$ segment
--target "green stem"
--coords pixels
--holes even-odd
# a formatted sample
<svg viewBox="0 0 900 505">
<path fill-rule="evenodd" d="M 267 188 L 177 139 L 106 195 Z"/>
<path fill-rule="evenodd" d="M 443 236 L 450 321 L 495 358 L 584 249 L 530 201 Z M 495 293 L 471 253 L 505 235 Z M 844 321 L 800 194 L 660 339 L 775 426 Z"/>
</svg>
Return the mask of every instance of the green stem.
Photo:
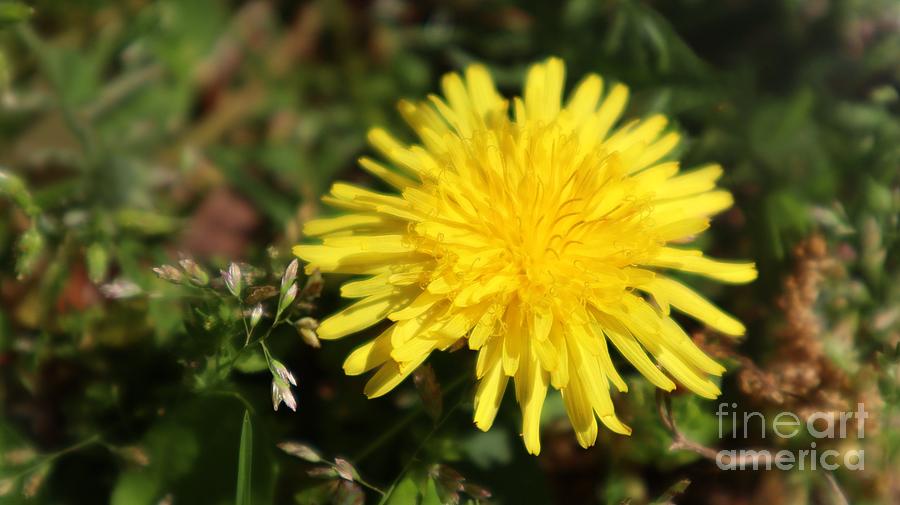
<svg viewBox="0 0 900 505">
<path fill-rule="evenodd" d="M 424 411 L 424 406 L 420 403 L 414 410 L 410 412 L 401 420 L 392 426 L 389 430 L 385 431 L 375 440 L 367 446 L 352 459 L 358 463 L 373 453 L 379 448 L 401 432 Z M 462 384 L 470 375 L 468 371 L 462 374 L 451 382 L 444 391 L 444 394 L 450 393 Z"/>
<path fill-rule="evenodd" d="M 373 491 L 378 493 L 382 496 L 386 495 L 385 491 L 365 481 L 359 476 L 357 475 L 354 480 L 364 487 L 365 487 Z"/>
<path fill-rule="evenodd" d="M 248 324 L 246 316 L 244 312 L 244 307 L 243 302 L 241 302 L 239 308 L 241 314 L 241 318 L 244 326 L 246 336 L 245 340 L 244 347 L 247 347 L 250 341 L 252 334 L 253 329 Z"/>
<path fill-rule="evenodd" d="M 48 464 L 65 455 L 96 443 L 102 443 L 102 438 L 98 433 L 92 436 L 75 444 L 55 452 L 44 455 L 36 461 L 37 462 L 13 475 L 9 478 L 16 479 L 39 469 L 43 466 Z"/>
<path fill-rule="evenodd" d="M 426 444 L 443 426 L 455 411 L 463 402 L 465 398 L 460 398 L 447 412 L 444 416 L 423 439 L 417 447 L 391 485 L 387 492 L 383 494 L 381 499 L 378 505 L 384 505 L 390 497 L 395 489 L 397 484 L 407 473 L 419 454 Z"/>
<path fill-rule="evenodd" d="M 254 416 L 256 416 L 256 411 L 249 401 L 242 395 L 239 392 L 231 390 L 222 389 L 220 390 L 211 390 L 203 391 L 202 394 L 210 396 L 221 396 L 233 398 L 237 400 Z"/>
<path fill-rule="evenodd" d="M 267 363 L 267 365 L 270 369 L 271 371 L 272 367 L 272 358 L 267 346 L 266 345 L 264 341 L 265 340 L 260 340 L 259 343 L 264 353 L 265 358 Z"/>
</svg>

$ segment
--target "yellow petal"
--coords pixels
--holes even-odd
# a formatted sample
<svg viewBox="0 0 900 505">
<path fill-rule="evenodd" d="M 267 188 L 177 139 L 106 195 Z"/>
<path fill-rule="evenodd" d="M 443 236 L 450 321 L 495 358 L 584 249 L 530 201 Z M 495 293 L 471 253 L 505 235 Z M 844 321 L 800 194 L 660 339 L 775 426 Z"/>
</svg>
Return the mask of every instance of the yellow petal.
<svg viewBox="0 0 900 505">
<path fill-rule="evenodd" d="M 549 378 L 548 373 L 540 367 L 536 360 L 532 357 L 525 372 L 516 378 L 517 394 L 521 383 L 528 385 L 520 401 L 523 417 L 523 429 L 522 434 L 524 443 L 528 452 L 535 455 L 540 454 L 540 420 L 542 408 L 546 395 Z"/>
<path fill-rule="evenodd" d="M 729 208 L 733 205 L 734 201 L 730 192 L 722 190 L 717 190 L 686 197 L 681 199 L 667 200 L 663 203 L 659 203 L 654 207 L 653 212 L 654 216 L 667 216 L 673 213 L 678 213 L 685 216 L 711 216 L 719 213 Z"/>
<path fill-rule="evenodd" d="M 602 103 L 596 114 L 598 122 L 597 131 L 598 138 L 604 138 L 609 130 L 619 117 L 624 109 L 628 99 L 628 88 L 621 84 L 616 84 L 605 98 Z"/>
<path fill-rule="evenodd" d="M 668 180 L 660 189 L 658 197 L 667 199 L 680 198 L 706 192 L 715 188 L 715 183 L 721 176 L 723 172 L 722 167 L 716 164 L 701 167 Z"/>
<path fill-rule="evenodd" d="M 488 370 L 486 374 L 480 380 L 475 394 L 474 411 L 474 421 L 477 427 L 483 431 L 487 431 L 492 425 L 498 410 L 508 382 L 508 377 L 503 373 L 502 364 L 497 360 Z"/>
<path fill-rule="evenodd" d="M 566 109 L 570 114 L 573 120 L 578 121 L 592 113 L 596 110 L 597 104 L 603 89 L 603 80 L 597 74 L 589 74 L 577 85 L 568 102 Z"/>
<path fill-rule="evenodd" d="M 757 278 L 757 271 L 754 262 L 732 262 L 712 259 L 704 256 L 700 250 L 685 250 L 666 247 L 660 249 L 654 258 L 646 262 L 647 265 L 676 269 L 686 272 L 702 275 L 722 282 L 740 284 L 749 282 Z"/>
<path fill-rule="evenodd" d="M 409 302 L 414 293 L 407 288 L 400 290 L 389 295 L 368 297 L 357 302 L 323 321 L 317 330 L 319 338 L 327 340 L 340 338 L 371 326 L 377 323 L 398 307 Z"/>
<path fill-rule="evenodd" d="M 388 217 L 375 214 L 348 214 L 342 216 L 318 219 L 307 221 L 304 225 L 303 231 L 305 235 L 312 236 L 318 236 L 335 233 L 360 230 L 371 230 L 384 228 L 386 225 L 393 224 L 400 227 L 399 222 Z"/>
<path fill-rule="evenodd" d="M 693 368 L 683 361 L 664 345 L 656 357 L 662 366 L 666 368 L 679 382 L 695 393 L 705 398 L 714 399 L 718 397 L 721 393 L 718 387 L 709 379 L 700 375 Z"/>
<path fill-rule="evenodd" d="M 602 323 L 604 332 L 623 356 L 645 377 L 658 387 L 667 391 L 675 389 L 675 384 L 659 370 L 649 358 L 641 346 L 621 323 L 615 322 L 614 318 L 604 315 Z"/>
<path fill-rule="evenodd" d="M 555 320 L 550 333 L 550 340 L 558 354 L 556 365 L 551 372 L 551 379 L 552 385 L 558 389 L 562 389 L 566 387 L 569 380 L 568 357 L 567 342 L 561 321 Z"/>
<path fill-rule="evenodd" d="M 572 374 L 568 384 L 561 392 L 568 416 L 576 434 L 576 439 L 583 448 L 588 448 L 595 443 L 597 435 L 597 424 L 592 405 L 586 394 L 578 374 Z M 575 367 L 574 362 L 569 365 Z"/>
<path fill-rule="evenodd" d="M 395 286 L 388 282 L 388 274 L 384 273 L 362 280 L 354 281 L 346 283 L 341 286 L 341 296 L 345 298 L 363 298 L 371 296 L 383 296 L 395 290 Z"/>
<path fill-rule="evenodd" d="M 635 162 L 631 169 L 632 172 L 642 169 L 658 161 L 670 153 L 677 146 L 680 141 L 680 135 L 674 132 L 671 132 L 664 135 L 648 146 L 644 148 L 640 156 Z"/>
<path fill-rule="evenodd" d="M 505 107 L 505 100 L 500 96 L 495 87 L 493 81 L 489 72 L 484 65 L 474 64 L 467 67 L 465 73 L 467 87 L 469 96 L 478 115 L 483 119 L 491 115 L 502 111 Z"/>
<path fill-rule="evenodd" d="M 390 337 L 393 330 L 393 325 L 376 338 L 364 344 L 353 351 L 344 361 L 343 368 L 346 374 L 352 376 L 362 374 L 379 366 L 386 362 L 390 357 L 391 346 Z"/>
<path fill-rule="evenodd" d="M 739 336 L 744 334 L 746 330 L 743 324 L 714 305 L 691 289 L 676 281 L 660 276 L 652 281 L 650 288 L 654 295 L 658 294 L 668 300 L 672 306 L 717 330 L 728 335 Z"/>
<path fill-rule="evenodd" d="M 394 187 L 401 190 L 414 184 L 413 180 L 397 173 L 369 158 L 364 157 L 357 160 L 362 168 Z"/>
<path fill-rule="evenodd" d="M 393 361 L 389 361 L 382 365 L 367 383 L 364 390 L 364 394 L 369 398 L 375 398 L 383 395 L 389 392 L 399 384 L 423 362 L 429 354 L 425 354 L 418 360 L 414 362 L 401 365 Z"/>
</svg>

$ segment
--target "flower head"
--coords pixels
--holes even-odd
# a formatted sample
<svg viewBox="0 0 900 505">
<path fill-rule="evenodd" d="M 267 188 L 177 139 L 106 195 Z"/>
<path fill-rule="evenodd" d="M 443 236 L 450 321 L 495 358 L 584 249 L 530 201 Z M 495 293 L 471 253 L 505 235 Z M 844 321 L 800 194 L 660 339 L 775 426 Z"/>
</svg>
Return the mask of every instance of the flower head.
<svg viewBox="0 0 900 505">
<path fill-rule="evenodd" d="M 720 375 L 725 369 L 701 351 L 671 317 L 672 307 L 725 334 L 742 335 L 744 325 L 665 273 L 668 268 L 730 283 L 750 282 L 756 275 L 754 264 L 717 261 L 686 245 L 709 226 L 710 217 L 733 205 L 731 194 L 714 187 L 722 168 L 713 164 L 682 173 L 677 162 L 664 160 L 680 141 L 677 133 L 665 131 L 667 120 L 661 114 L 616 126 L 627 100 L 627 87 L 617 83 L 605 94 L 600 76 L 587 75 L 563 104 L 564 64 L 554 57 L 530 68 L 522 97 L 509 102 L 499 95 L 485 67 L 472 64 L 463 75 L 449 74 L 442 79 L 445 98 L 430 95 L 428 103 L 400 102 L 399 109 L 418 136 L 418 143 L 405 145 L 380 128 L 369 132 L 369 141 L 388 160 L 389 166 L 364 157 L 360 166 L 397 189 L 392 195 L 339 182 L 323 200 L 350 213 L 306 223 L 306 234 L 323 237 L 320 245 L 299 245 L 293 251 L 313 269 L 367 276 L 342 286 L 342 296 L 359 300 L 320 324 L 318 334 L 321 339 L 335 339 L 367 328 L 386 318 L 393 323 L 379 336 L 355 350 L 343 365 L 351 376 L 377 369 L 364 390 L 369 397 L 381 396 L 396 386 L 435 351 L 446 349 L 462 338 L 478 353 L 474 423 L 485 431 L 491 426 L 510 377 L 523 415 L 522 434 L 528 452 L 540 452 L 539 417 L 548 387 L 559 388 L 580 445 L 591 446 L 597 436 L 597 419 L 616 433 L 631 433 L 614 412 L 609 386 L 624 392 L 628 388 L 611 361 L 612 346 L 656 386 L 671 391 L 677 382 L 702 396 L 714 399 L 720 391 L 708 375 Z"/>
</svg>

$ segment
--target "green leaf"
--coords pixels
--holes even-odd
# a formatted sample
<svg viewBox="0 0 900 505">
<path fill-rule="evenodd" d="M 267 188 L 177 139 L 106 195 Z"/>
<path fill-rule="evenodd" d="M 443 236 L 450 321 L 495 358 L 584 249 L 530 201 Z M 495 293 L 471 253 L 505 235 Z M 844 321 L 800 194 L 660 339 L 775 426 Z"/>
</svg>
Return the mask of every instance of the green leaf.
<svg viewBox="0 0 900 505">
<path fill-rule="evenodd" d="M 40 212 L 40 208 L 36 205 L 32 196 L 29 192 L 25 183 L 20 177 L 4 170 L 0 170 L 0 194 L 4 195 L 12 200 L 27 214 L 32 217 L 36 215 Z"/>
<path fill-rule="evenodd" d="M 113 505 L 150 505 L 154 503 L 158 497 L 160 484 L 159 479 L 151 472 L 143 470 L 129 470 L 121 475 L 118 479 L 110 497 L 110 503 Z"/>
<path fill-rule="evenodd" d="M 31 274 L 45 248 L 45 239 L 36 226 L 32 224 L 21 236 L 17 244 L 18 256 L 16 263 L 16 270 L 18 278 L 21 279 Z"/>
<path fill-rule="evenodd" d="M 297 505 L 323 505 L 331 503 L 336 487 L 336 481 L 331 481 L 302 490 L 294 495 L 294 500 Z"/>
<path fill-rule="evenodd" d="M 88 247 L 86 253 L 86 260 L 89 279 L 96 284 L 101 282 L 106 275 L 109 263 L 109 255 L 107 249 L 100 243 L 95 242 Z"/>
<path fill-rule="evenodd" d="M 268 369 L 268 364 L 262 352 L 255 349 L 249 352 L 245 352 L 235 361 L 235 368 L 241 372 L 246 373 L 255 373 Z"/>
<path fill-rule="evenodd" d="M 460 446 L 473 464 L 482 469 L 486 469 L 507 464 L 512 460 L 513 452 L 510 442 L 510 434 L 502 427 L 498 426 L 487 432 L 476 432 L 461 442 Z"/>
<path fill-rule="evenodd" d="M 27 20 L 34 14 L 34 9 L 22 2 L 14 1 L 4 1 L 0 3 L 0 27 L 6 26 Z"/>
<path fill-rule="evenodd" d="M 424 493 L 423 493 L 421 505 L 443 505 L 443 501 L 442 501 L 438 492 L 436 483 L 433 478 L 428 478 L 425 485 Z"/>
<path fill-rule="evenodd" d="M 418 487 L 411 475 L 408 472 L 390 491 L 385 505 L 400 505 L 413 504 L 417 503 L 418 491 Z"/>
<path fill-rule="evenodd" d="M 195 434 L 187 427 L 172 421 L 163 421 L 149 430 L 144 439 L 144 444 L 147 448 L 152 465 L 164 480 L 171 481 L 189 473 L 193 467 L 200 451 L 200 447 Z"/>
<path fill-rule="evenodd" d="M 237 480 L 236 505 L 251 505 L 251 480 L 252 458 L 252 428 L 249 411 L 245 411 L 243 421 L 239 453 L 239 459 Z"/>
</svg>

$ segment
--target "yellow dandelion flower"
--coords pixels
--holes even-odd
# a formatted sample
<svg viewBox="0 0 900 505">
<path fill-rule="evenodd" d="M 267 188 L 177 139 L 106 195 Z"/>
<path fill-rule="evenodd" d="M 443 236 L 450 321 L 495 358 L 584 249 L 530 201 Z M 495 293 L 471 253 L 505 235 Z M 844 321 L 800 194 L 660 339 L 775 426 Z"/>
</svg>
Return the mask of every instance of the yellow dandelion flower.
<svg viewBox="0 0 900 505">
<path fill-rule="evenodd" d="M 529 68 L 523 95 L 510 103 L 498 93 L 485 66 L 470 65 L 461 76 L 452 72 L 442 79 L 444 98 L 432 95 L 423 103 L 400 102 L 399 110 L 418 136 L 418 144 L 405 145 L 378 127 L 369 132 L 369 141 L 390 163 L 361 158 L 360 166 L 398 190 L 390 195 L 339 182 L 323 200 L 350 213 L 306 223 L 305 233 L 323 238 L 320 244 L 295 246 L 294 253 L 309 263 L 307 269 L 368 276 L 342 285 L 341 296 L 359 300 L 321 323 L 318 332 L 321 339 L 336 339 L 370 327 L 386 318 L 393 323 L 379 336 L 356 349 L 344 362 L 344 371 L 353 376 L 377 369 L 364 389 L 369 398 L 385 395 L 432 354 L 464 338 L 477 354 L 474 422 L 482 431 L 491 427 L 510 377 L 523 415 L 522 434 L 528 452 L 539 453 L 539 418 L 548 387 L 559 389 L 579 443 L 586 448 L 596 441 L 598 420 L 617 434 L 631 432 L 616 416 L 609 387 L 626 392 L 626 384 L 613 365 L 609 343 L 652 383 L 669 392 L 678 383 L 704 397 L 714 398 L 721 392 L 708 375 L 721 375 L 725 369 L 698 348 L 669 314 L 672 307 L 727 335 L 743 335 L 745 326 L 688 287 L 662 273 L 667 268 L 730 283 L 746 283 L 757 277 L 754 264 L 714 260 L 685 245 L 709 226 L 710 217 L 733 205 L 731 193 L 715 188 L 723 169 L 714 164 L 681 173 L 678 162 L 662 160 L 679 144 L 678 133 L 666 132 L 667 118 L 657 115 L 616 126 L 627 100 L 628 88 L 616 83 L 604 94 L 604 81 L 595 74 L 582 79 L 563 105 L 564 63 L 552 57 Z"/>
</svg>

